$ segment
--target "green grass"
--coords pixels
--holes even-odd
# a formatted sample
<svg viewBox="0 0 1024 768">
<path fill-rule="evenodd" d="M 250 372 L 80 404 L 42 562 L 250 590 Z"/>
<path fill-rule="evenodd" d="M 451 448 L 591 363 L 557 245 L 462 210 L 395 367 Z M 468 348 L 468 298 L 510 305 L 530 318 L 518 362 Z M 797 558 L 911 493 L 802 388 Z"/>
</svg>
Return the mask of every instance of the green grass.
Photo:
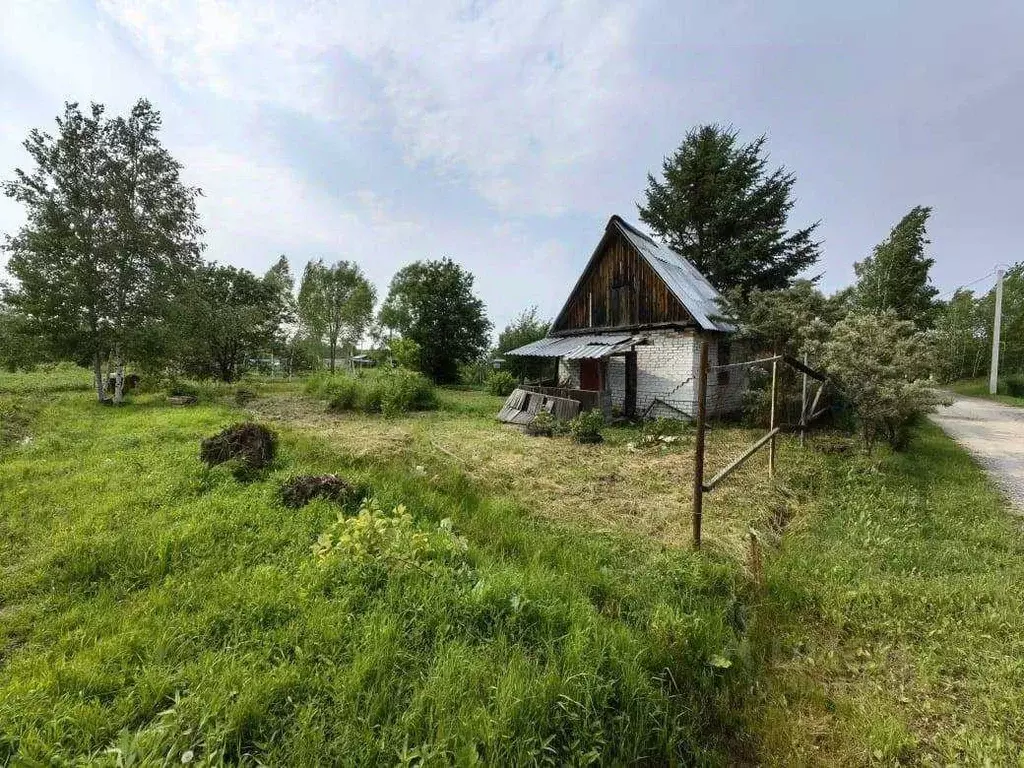
<svg viewBox="0 0 1024 768">
<path fill-rule="evenodd" d="M 31 422 L 32 441 L 13 445 L 0 463 L 0 658 L 0 762 L 46 764 L 92 759 L 105 763 L 177 763 L 190 751 L 195 761 L 265 764 L 386 763 L 582 764 L 587 762 L 726 763 L 735 733 L 736 702 L 749 676 L 743 603 L 746 584 L 739 566 L 721 557 L 666 550 L 634 537 L 582 534 L 532 519 L 509 497 L 481 494 L 465 475 L 444 463 L 413 466 L 399 459 L 360 458 L 298 431 L 284 429 L 278 466 L 264 478 L 243 486 L 226 470 L 206 470 L 197 460 L 199 439 L 240 418 L 238 412 L 218 403 L 175 410 L 146 395 L 121 410 L 94 405 L 86 394 L 54 394 Z M 382 569 L 343 561 L 325 569 L 310 547 L 336 517 L 337 509 L 321 501 L 294 512 L 279 504 L 276 484 L 291 473 L 333 471 L 371 487 L 385 506 L 404 503 L 425 531 L 449 517 L 468 545 L 464 567 Z"/>
<path fill-rule="evenodd" d="M 1024 407 L 1024 398 L 1012 396 L 1002 391 L 995 395 L 989 394 L 989 383 L 988 378 L 953 382 L 948 385 L 953 392 L 967 396 L 989 399 L 1009 405 Z"/>
<path fill-rule="evenodd" d="M 268 474 L 243 485 L 225 468 L 205 469 L 198 461 L 198 440 L 243 417 L 226 393 L 194 408 L 169 408 L 160 394 L 138 396 L 123 409 L 97 406 L 88 390 L 47 393 L 46 378 L 30 374 L 0 379 L 0 491 L 0 764 L 180 764 L 184 756 L 199 764 L 749 764 L 802 765 L 1020 764 L 1024 739 L 1024 541 L 1019 524 L 970 458 L 933 427 L 923 428 L 907 454 L 859 454 L 854 440 L 819 436 L 805 452 L 787 438 L 779 450 L 783 489 L 773 497 L 755 494 L 760 468 L 709 498 L 706 552 L 694 556 L 630 507 L 615 524 L 613 505 L 628 499 L 657 522 L 672 498 L 651 477 L 685 473 L 687 448 L 637 452 L 635 430 L 609 429 L 605 444 L 582 447 L 563 439 L 527 438 L 492 422 L 499 399 L 481 392 L 438 390 L 438 410 L 390 419 L 362 414 L 327 415 L 293 383 L 268 382 L 249 411 L 271 420 L 281 433 L 281 454 Z M 430 559 L 318 559 L 310 548 L 337 518 L 338 509 L 322 500 L 296 511 L 280 504 L 277 483 L 292 474 L 331 471 L 372 489 L 385 509 L 404 503 L 417 529 L 433 536 L 445 518 L 467 545 L 465 554 Z M 755 586 L 736 546 L 720 546 L 743 520 L 762 529 L 766 543 L 763 587 Z M 718 427 L 709 446 L 718 463 L 748 436 Z M 685 524 L 678 505 L 664 524 Z"/>
<path fill-rule="evenodd" d="M 901 764 L 1018 765 L 1024 758 L 1024 602 L 1024 538 L 1019 524 L 976 464 L 935 427 L 921 429 L 909 453 L 879 456 L 829 457 L 807 477 L 801 491 L 819 499 L 817 512 L 794 522 L 768 568 L 769 592 L 761 611 L 761 633 L 774 657 L 758 715 L 764 752 L 777 764 Z"/>
<path fill-rule="evenodd" d="M 60 363 L 51 365 L 40 366 L 31 372 L 9 372 L 0 370 L 0 395 L 46 394 L 59 392 L 80 391 L 92 391 L 94 386 L 91 371 L 68 363 Z"/>
</svg>

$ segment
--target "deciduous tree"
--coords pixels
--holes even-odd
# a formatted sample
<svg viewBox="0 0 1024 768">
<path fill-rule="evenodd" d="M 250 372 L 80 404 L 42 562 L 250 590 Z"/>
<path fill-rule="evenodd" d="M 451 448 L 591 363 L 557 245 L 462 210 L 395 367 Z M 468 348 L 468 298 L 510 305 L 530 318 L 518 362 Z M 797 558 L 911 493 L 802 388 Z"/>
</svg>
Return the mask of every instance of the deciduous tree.
<svg viewBox="0 0 1024 768">
<path fill-rule="evenodd" d="M 920 329 L 931 327 L 934 322 L 936 289 L 929 283 L 929 271 L 935 260 L 925 256 L 925 247 L 929 242 L 926 235 L 926 227 L 931 211 L 928 207 L 916 206 L 898 222 L 885 240 L 875 247 L 873 254 L 854 266 L 857 277 L 856 302 L 864 311 L 877 312 L 891 310 L 901 319 L 910 320 Z"/>
<path fill-rule="evenodd" d="M 9 299 L 59 357 L 92 359 L 98 399 L 105 400 L 102 361 L 112 354 L 116 370 L 115 403 L 122 398 L 124 364 L 135 348 L 149 343 L 149 329 L 168 313 L 170 298 L 199 263 L 201 229 L 194 204 L 200 191 L 181 182 L 181 166 L 159 142 L 160 117 L 149 102 L 141 99 L 126 117 L 106 118 L 102 106 L 94 103 L 87 114 L 70 102 L 57 122 L 56 136 L 34 129 L 24 144 L 35 166 L 29 171 L 16 170 L 14 178 L 4 184 L 5 193 L 25 206 L 26 224 L 5 244 L 11 255 L 7 268 L 18 282 Z"/>
<path fill-rule="evenodd" d="M 499 334 L 496 354 L 505 359 L 504 368 L 518 379 L 529 378 L 539 378 L 550 366 L 549 360 L 542 358 L 507 356 L 506 352 L 546 337 L 551 322 L 539 319 L 537 306 L 533 306 L 522 312 Z"/>
<path fill-rule="evenodd" d="M 358 265 L 353 262 L 341 261 L 329 267 L 320 260 L 307 262 L 299 292 L 298 305 L 299 316 L 311 336 L 326 343 L 329 352 L 330 372 L 334 373 L 339 343 L 355 348 L 365 333 L 372 319 L 376 293 L 375 289 L 364 276 Z"/>
<path fill-rule="evenodd" d="M 483 302 L 473 294 L 473 276 L 449 258 L 432 261 L 418 261 L 403 268 L 394 277 L 379 316 L 381 325 L 392 329 L 420 345 L 420 369 L 440 384 L 458 381 L 459 365 L 477 359 L 488 346 L 491 324 L 486 316 Z"/>
</svg>

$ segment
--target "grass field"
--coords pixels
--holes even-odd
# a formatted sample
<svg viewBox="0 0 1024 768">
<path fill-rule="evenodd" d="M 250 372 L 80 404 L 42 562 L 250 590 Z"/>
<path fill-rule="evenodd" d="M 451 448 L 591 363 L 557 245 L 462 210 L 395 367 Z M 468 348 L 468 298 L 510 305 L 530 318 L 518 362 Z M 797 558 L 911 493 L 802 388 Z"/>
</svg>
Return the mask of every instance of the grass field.
<svg viewBox="0 0 1024 768">
<path fill-rule="evenodd" d="M 1024 738 L 1024 609 L 1018 586 L 1024 577 L 1020 529 L 972 461 L 937 431 L 924 429 L 909 454 L 865 456 L 839 435 L 818 437 L 807 451 L 783 442 L 780 488 L 769 489 L 757 464 L 708 499 L 705 551 L 686 550 L 690 439 L 660 448 L 639 448 L 636 429 L 608 429 L 602 446 L 577 446 L 567 438 L 531 438 L 492 421 L 499 399 L 475 392 L 441 391 L 441 409 L 388 420 L 366 414 L 327 414 L 295 384 L 265 384 L 249 412 L 281 432 L 281 452 L 271 471 L 247 484 L 198 462 L 198 440 L 245 416 L 226 396 L 178 410 L 149 394 L 118 410 L 93 404 L 65 370 L 54 392 L 43 375 L 0 375 L 0 493 L 0 762 L 26 763 L 471 764 L 699 763 L 704 764 L 1016 764 Z M 339 514 L 325 501 L 287 510 L 276 495 L 279 481 L 302 472 L 336 472 L 371 489 L 385 510 L 404 503 L 423 539 L 448 543 L 414 561 L 389 555 L 320 561 L 310 548 Z M 718 427 L 711 434 L 709 465 L 715 467 L 751 436 L 746 430 Z M 747 568 L 744 541 L 752 526 L 767 544 L 763 587 Z"/>
<path fill-rule="evenodd" d="M 951 383 L 948 387 L 953 391 L 962 395 L 994 400 L 1005 404 L 1024 407 L 1024 398 L 1019 397 L 1015 397 L 1005 393 L 1001 393 L 994 395 L 989 394 L 989 383 L 987 378 L 983 379 L 977 379 L 960 381 Z"/>
</svg>

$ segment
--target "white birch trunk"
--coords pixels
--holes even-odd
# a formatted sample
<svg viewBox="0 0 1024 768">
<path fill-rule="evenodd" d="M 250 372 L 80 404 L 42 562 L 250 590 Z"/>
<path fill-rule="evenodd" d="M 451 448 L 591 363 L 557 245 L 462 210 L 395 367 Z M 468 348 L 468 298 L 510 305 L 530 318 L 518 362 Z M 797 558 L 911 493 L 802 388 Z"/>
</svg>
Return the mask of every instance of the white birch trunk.
<svg viewBox="0 0 1024 768">
<path fill-rule="evenodd" d="M 124 371 L 125 367 L 120 345 L 118 343 L 115 347 L 115 374 L 114 397 L 113 401 L 115 405 L 119 405 L 123 403 L 124 383 Z"/>
</svg>

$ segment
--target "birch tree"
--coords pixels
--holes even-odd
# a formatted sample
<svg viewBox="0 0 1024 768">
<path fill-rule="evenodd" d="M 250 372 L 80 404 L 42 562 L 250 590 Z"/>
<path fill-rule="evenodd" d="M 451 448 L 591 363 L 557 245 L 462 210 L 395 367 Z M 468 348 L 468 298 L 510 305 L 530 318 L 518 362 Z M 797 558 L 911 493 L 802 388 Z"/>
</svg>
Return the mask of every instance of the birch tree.
<svg viewBox="0 0 1024 768">
<path fill-rule="evenodd" d="M 337 353 L 340 344 L 355 347 L 363 336 L 372 320 L 376 292 L 355 262 L 340 261 L 332 266 L 326 266 L 321 259 L 307 263 L 299 291 L 298 304 L 299 317 L 311 336 L 327 346 L 329 354 L 329 367 L 331 372 L 335 372 Z"/>
<path fill-rule="evenodd" d="M 68 103 L 57 122 L 56 136 L 34 129 L 23 144 L 35 166 L 28 171 L 17 169 L 13 178 L 4 184 L 4 192 L 25 207 L 26 224 L 4 244 L 10 255 L 8 270 L 17 282 L 7 299 L 59 357 L 92 359 L 97 398 L 106 401 L 103 361 L 111 355 L 115 366 L 114 403 L 122 401 L 125 362 L 167 310 L 176 287 L 199 263 L 201 229 L 194 205 L 200 190 L 182 184 L 179 164 L 159 142 L 160 117 L 147 100 L 140 100 L 126 117 L 107 119 L 102 105 L 93 103 L 86 114 L 74 103 Z"/>
</svg>

